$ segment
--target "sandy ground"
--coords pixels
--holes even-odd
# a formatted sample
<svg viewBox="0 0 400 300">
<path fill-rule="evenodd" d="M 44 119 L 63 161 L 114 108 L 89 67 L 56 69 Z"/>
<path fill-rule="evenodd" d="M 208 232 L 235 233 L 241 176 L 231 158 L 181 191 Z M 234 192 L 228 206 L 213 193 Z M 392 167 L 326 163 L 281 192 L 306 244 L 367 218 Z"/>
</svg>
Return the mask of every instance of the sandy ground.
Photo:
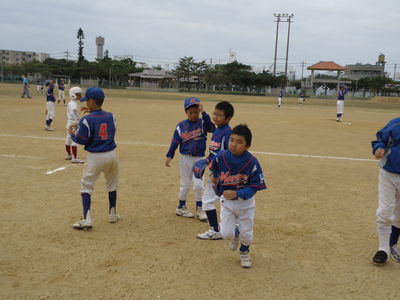
<svg viewBox="0 0 400 300">
<path fill-rule="evenodd" d="M 165 154 L 176 124 L 185 117 L 182 107 L 186 94 L 168 94 L 105 90 L 107 97 L 104 109 L 115 113 L 118 123 L 117 143 L 120 160 L 120 182 L 118 194 L 118 209 L 123 219 L 114 225 L 107 222 L 108 201 L 102 177 L 97 182 L 92 204 L 93 230 L 89 232 L 74 231 L 70 225 L 81 218 L 80 181 L 83 165 L 74 165 L 64 160 L 64 144 L 66 115 L 64 106 L 58 104 L 54 132 L 44 132 L 45 97 L 35 95 L 30 101 L 19 98 L 20 86 L 0 85 L 0 187 L 1 191 L 0 210 L 0 299 L 239 299 L 399 299 L 398 285 L 400 265 L 391 261 L 383 268 L 370 263 L 377 246 L 374 215 L 377 204 L 377 163 L 372 160 L 370 145 L 376 131 L 399 114 L 399 106 L 384 103 L 371 105 L 363 102 L 346 102 L 343 123 L 335 123 L 336 101 L 307 100 L 303 106 L 297 104 L 297 99 L 285 100 L 281 109 L 277 109 L 275 98 L 229 96 L 197 95 L 204 103 L 206 110 L 211 113 L 216 102 L 223 99 L 232 101 L 236 110 L 232 126 L 245 121 L 253 131 L 253 151 L 263 167 L 269 189 L 256 194 L 255 240 L 251 248 L 253 267 L 247 270 L 240 267 L 239 253 L 228 251 L 228 241 L 201 241 L 195 235 L 208 229 L 208 225 L 195 219 L 184 219 L 175 215 L 179 185 L 178 160 L 174 158 L 171 169 L 164 166 Z M 187 206 L 194 210 L 194 201 L 192 192 Z M 46 176 L 46 172 L 61 167 L 67 168 Z M 81 147 L 78 153 L 84 160 L 85 153 Z M 365 159 L 361 160 L 344 160 L 337 157 Z"/>
</svg>

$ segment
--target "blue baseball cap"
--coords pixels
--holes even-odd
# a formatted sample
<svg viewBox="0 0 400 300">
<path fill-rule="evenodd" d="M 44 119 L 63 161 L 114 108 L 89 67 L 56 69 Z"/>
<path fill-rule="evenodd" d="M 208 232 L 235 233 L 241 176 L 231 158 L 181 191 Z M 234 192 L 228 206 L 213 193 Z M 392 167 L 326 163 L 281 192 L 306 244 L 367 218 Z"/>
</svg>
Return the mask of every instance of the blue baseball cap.
<svg viewBox="0 0 400 300">
<path fill-rule="evenodd" d="M 89 99 L 98 100 L 103 100 L 105 97 L 105 95 L 102 89 L 97 87 L 91 87 L 86 90 L 85 96 L 80 99 L 80 102 L 83 102 Z"/>
<path fill-rule="evenodd" d="M 200 104 L 200 100 L 194 97 L 188 97 L 190 98 L 186 98 L 184 102 L 184 108 L 185 110 L 194 105 L 198 105 Z"/>
</svg>

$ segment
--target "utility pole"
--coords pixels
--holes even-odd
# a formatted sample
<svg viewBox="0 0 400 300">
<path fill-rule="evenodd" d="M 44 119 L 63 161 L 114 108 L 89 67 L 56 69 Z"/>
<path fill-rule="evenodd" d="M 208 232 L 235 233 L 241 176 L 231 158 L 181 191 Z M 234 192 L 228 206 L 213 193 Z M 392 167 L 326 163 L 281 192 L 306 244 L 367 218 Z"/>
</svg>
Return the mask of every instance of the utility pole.
<svg viewBox="0 0 400 300">
<path fill-rule="evenodd" d="M 279 25 L 281 14 L 274 14 L 275 18 L 276 18 L 275 22 L 277 23 L 276 31 L 275 48 L 274 63 L 273 74 L 275 77 L 276 73 L 276 67 L 277 53 L 278 37 Z"/>
<path fill-rule="evenodd" d="M 64 52 L 66 57 L 67 62 L 69 59 L 69 54 L 70 52 L 68 50 Z"/>
<path fill-rule="evenodd" d="M 289 46 L 290 30 L 290 26 L 292 21 L 291 20 L 294 16 L 294 14 L 289 15 L 287 14 L 286 14 L 288 25 L 287 45 L 286 54 L 285 72 L 285 77 L 287 80 L 288 83 L 287 70 L 288 60 Z"/>
<path fill-rule="evenodd" d="M 394 64 L 394 70 L 393 81 L 396 81 L 396 70 L 397 64 Z"/>
</svg>

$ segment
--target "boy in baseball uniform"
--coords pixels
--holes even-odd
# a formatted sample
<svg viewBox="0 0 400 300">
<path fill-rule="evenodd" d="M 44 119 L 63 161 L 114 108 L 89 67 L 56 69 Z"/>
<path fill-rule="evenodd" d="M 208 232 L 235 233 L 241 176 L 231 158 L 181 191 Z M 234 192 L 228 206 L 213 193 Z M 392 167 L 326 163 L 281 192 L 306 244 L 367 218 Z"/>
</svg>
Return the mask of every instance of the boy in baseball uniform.
<svg viewBox="0 0 400 300">
<path fill-rule="evenodd" d="M 207 165 L 209 165 L 216 155 L 220 152 L 228 149 L 229 140 L 231 132 L 231 128 L 229 124 L 234 114 L 234 109 L 231 103 L 225 101 L 221 101 L 215 107 L 213 118 L 213 122 L 217 127 L 212 136 L 209 147 L 210 153 L 207 159 Z M 203 208 L 207 216 L 210 227 L 208 231 L 198 234 L 197 238 L 205 240 L 217 240 L 222 239 L 222 235 L 220 231 L 215 204 L 220 198 L 214 191 L 211 177 L 207 184 L 202 198 Z"/>
<path fill-rule="evenodd" d="M 376 159 L 380 160 L 379 164 L 380 168 L 378 186 L 378 208 L 376 212 L 376 218 L 377 230 L 379 241 L 379 248 L 373 258 L 374 264 L 382 264 L 386 263 L 389 254 L 393 254 L 390 256 L 397 261 L 399 257 L 399 251 L 394 242 L 398 243 L 395 237 L 390 237 L 391 233 L 396 236 L 396 229 L 400 228 L 400 117 L 390 121 L 385 127 L 378 131 L 376 135 L 377 139 L 372 142 L 372 152 Z M 394 230 L 391 229 L 394 224 Z"/>
<path fill-rule="evenodd" d="M 80 119 L 80 107 L 78 103 L 82 96 L 82 89 L 79 87 L 72 87 L 69 91 L 70 100 L 67 107 L 67 122 L 66 126 L 67 130 L 65 147 L 66 151 L 65 160 L 71 160 L 72 163 L 84 163 L 84 161 L 77 158 L 77 143 L 73 142 L 71 136 L 69 132 L 69 127 L 74 124 L 78 123 Z"/>
<path fill-rule="evenodd" d="M 344 106 L 344 100 L 345 96 L 348 92 L 348 89 L 344 86 L 346 85 L 341 84 L 338 92 L 337 99 L 337 116 L 336 121 L 339 122 L 343 114 Z"/>
<path fill-rule="evenodd" d="M 116 122 L 113 114 L 102 110 L 102 106 L 105 96 L 103 90 L 97 87 L 89 87 L 84 98 L 79 99 L 82 102 L 86 101 L 86 106 L 85 110 L 89 112 L 89 114 L 81 118 L 77 129 L 71 125 L 70 130 L 72 140 L 76 143 L 84 145 L 84 149 L 88 152 L 86 164 L 84 166 L 83 177 L 81 181 L 81 191 L 83 210 L 83 219 L 72 225 L 74 229 L 82 230 L 83 229 L 87 230 L 92 228 L 92 221 L 90 212 L 91 202 L 91 195 L 93 191 L 94 185 L 99 175 L 103 173 L 106 180 L 106 186 L 108 193 L 109 204 L 108 219 L 111 224 L 117 222 L 120 218 L 116 211 L 117 191 L 119 168 L 119 164 L 115 145 Z"/>
<path fill-rule="evenodd" d="M 60 103 L 60 100 L 63 100 L 64 107 L 66 103 L 65 100 L 65 91 L 64 93 L 65 88 L 65 84 L 64 79 L 60 79 L 58 82 L 58 99 L 57 103 Z"/>
<path fill-rule="evenodd" d="M 187 197 L 192 181 L 195 196 L 196 206 L 196 217 L 202 221 L 206 221 L 207 217 L 202 208 L 202 196 L 204 191 L 203 180 L 194 177 L 193 172 L 194 164 L 198 161 L 204 159 L 206 146 L 207 132 L 213 132 L 215 127 L 211 120 L 209 115 L 204 111 L 199 99 L 194 97 L 190 97 L 184 100 L 184 109 L 187 116 L 186 120 L 179 122 L 175 129 L 169 150 L 168 150 L 165 164 L 168 168 L 178 146 L 181 154 L 180 162 L 179 166 L 180 170 L 180 187 L 178 207 L 176 209 L 176 215 L 188 218 L 193 218 L 194 214 L 189 211 L 186 206 Z M 200 111 L 202 114 L 202 118 L 200 118 Z"/>
<path fill-rule="evenodd" d="M 49 131 L 53 131 L 54 129 L 50 127 L 50 126 L 56 115 L 55 112 L 55 108 L 54 87 L 54 82 L 53 80 L 49 80 L 46 84 L 47 87 L 46 92 L 46 121 L 45 130 Z"/>
<path fill-rule="evenodd" d="M 263 172 L 259 163 L 255 157 L 247 151 L 251 145 L 252 135 L 250 130 L 245 124 L 241 124 L 232 129 L 229 142 L 229 150 L 219 152 L 211 164 L 211 168 L 213 176 L 213 181 L 216 186 L 217 193 L 221 195 L 220 201 L 221 207 L 221 232 L 224 239 L 230 239 L 229 249 L 233 251 L 237 249 L 240 243 L 240 252 L 241 266 L 245 268 L 251 268 L 250 245 L 253 239 L 253 230 L 255 207 L 255 200 L 254 196 L 257 191 L 266 189 Z"/>
</svg>

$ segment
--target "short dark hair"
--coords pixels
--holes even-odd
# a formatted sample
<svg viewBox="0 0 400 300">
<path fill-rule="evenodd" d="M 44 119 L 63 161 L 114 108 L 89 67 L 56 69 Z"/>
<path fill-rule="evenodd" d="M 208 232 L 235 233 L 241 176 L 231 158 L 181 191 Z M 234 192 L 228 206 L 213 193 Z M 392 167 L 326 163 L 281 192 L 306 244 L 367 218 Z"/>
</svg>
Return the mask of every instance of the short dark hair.
<svg viewBox="0 0 400 300">
<path fill-rule="evenodd" d="M 240 124 L 233 128 L 231 132 L 231 135 L 235 134 L 244 137 L 246 141 L 246 146 L 250 146 L 252 141 L 252 134 L 250 130 L 247 125 L 248 124 Z"/>
<path fill-rule="evenodd" d="M 104 99 L 93 99 L 91 100 L 95 101 L 96 105 L 99 107 L 101 107 L 104 101 Z"/>
<path fill-rule="evenodd" d="M 220 110 L 224 112 L 225 118 L 232 117 L 233 117 L 234 113 L 234 108 L 231 103 L 230 103 L 227 101 L 222 101 L 218 103 L 217 103 L 215 107 L 215 109 L 216 109 Z"/>
</svg>

